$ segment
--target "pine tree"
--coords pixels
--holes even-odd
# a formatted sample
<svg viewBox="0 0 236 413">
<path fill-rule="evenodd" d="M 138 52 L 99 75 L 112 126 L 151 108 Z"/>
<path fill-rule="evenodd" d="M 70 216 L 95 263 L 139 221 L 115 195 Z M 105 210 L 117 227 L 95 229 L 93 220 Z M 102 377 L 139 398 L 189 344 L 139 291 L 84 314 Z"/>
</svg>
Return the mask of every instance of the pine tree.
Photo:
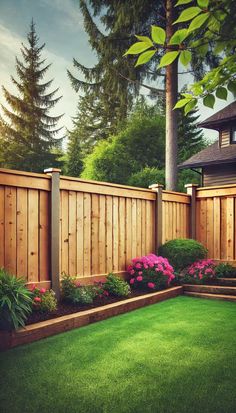
<svg viewBox="0 0 236 413">
<path fill-rule="evenodd" d="M 52 80 L 43 83 L 41 82 L 51 64 L 42 67 L 45 61 L 41 59 L 41 53 L 45 45 L 38 46 L 39 39 L 36 34 L 34 21 L 32 21 L 29 32 L 27 36 L 28 44 L 26 47 L 23 43 L 21 51 L 23 58 L 23 62 L 16 58 L 16 69 L 19 80 L 11 77 L 13 83 L 19 92 L 17 96 L 12 94 L 4 87 L 2 88 L 7 104 L 10 106 L 11 110 L 2 105 L 3 112 L 5 116 L 0 117 L 0 126 L 1 146 L 0 165 L 4 167 L 29 171 L 42 172 L 44 168 L 52 166 L 58 166 L 57 157 L 57 153 L 53 153 L 53 149 L 60 148 L 62 140 L 55 137 L 60 129 L 56 129 L 57 124 L 62 116 L 49 116 L 49 110 L 54 107 L 61 97 L 54 98 L 59 89 L 56 89 L 50 93 L 46 93 L 47 89 L 51 86 Z"/>
<path fill-rule="evenodd" d="M 89 42 L 92 48 L 96 53 L 98 61 L 94 67 L 90 68 L 86 67 L 76 59 L 73 60 L 74 68 L 79 72 L 79 76 L 75 76 L 68 70 L 68 74 L 74 89 L 83 93 L 88 96 L 87 101 L 90 101 L 89 110 L 92 116 L 96 117 L 97 106 L 100 106 L 100 122 L 94 124 L 92 134 L 89 125 L 87 131 L 87 136 L 91 136 L 91 140 L 95 129 L 100 133 L 102 128 L 105 130 L 105 134 L 117 132 L 118 125 L 125 120 L 139 91 L 143 77 L 150 77 L 146 72 L 143 76 L 144 68 L 134 68 L 134 59 L 124 59 L 123 55 L 133 38 L 135 33 L 149 29 L 149 25 L 156 21 L 158 13 L 162 6 L 153 0 L 132 0 L 129 2 L 122 2 L 115 0 L 90 0 L 87 2 L 80 0 L 80 6 L 83 16 L 85 29 L 89 37 Z M 93 17 L 99 17 L 101 24 L 105 30 L 105 34 L 101 31 L 93 19 Z"/>
<path fill-rule="evenodd" d="M 69 139 L 67 150 L 66 169 L 66 174 L 70 176 L 79 177 L 82 171 L 83 167 L 83 155 L 81 150 L 80 139 L 76 129 L 70 132 L 68 137 Z"/>
<path fill-rule="evenodd" d="M 201 150 L 207 146 L 207 142 L 203 133 L 201 129 L 198 127 L 197 122 L 200 116 L 197 110 L 193 110 L 185 116 L 182 111 L 178 113 L 178 163 L 182 162 Z"/>
</svg>

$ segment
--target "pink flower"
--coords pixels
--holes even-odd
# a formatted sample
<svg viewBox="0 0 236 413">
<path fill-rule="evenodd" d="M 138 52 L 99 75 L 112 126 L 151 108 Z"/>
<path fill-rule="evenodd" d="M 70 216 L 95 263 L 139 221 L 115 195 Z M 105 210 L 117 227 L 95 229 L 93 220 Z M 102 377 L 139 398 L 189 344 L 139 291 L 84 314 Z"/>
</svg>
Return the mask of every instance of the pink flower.
<svg viewBox="0 0 236 413">
<path fill-rule="evenodd" d="M 77 281 L 76 283 L 75 281 L 75 286 L 79 288 L 81 285 L 81 283 Z"/>
<path fill-rule="evenodd" d="M 155 288 L 155 284 L 151 282 L 150 282 L 147 284 L 149 288 L 154 289 Z"/>
<path fill-rule="evenodd" d="M 46 290 L 45 288 L 41 288 L 40 291 L 41 294 L 43 294 L 47 291 Z"/>
<path fill-rule="evenodd" d="M 36 285 L 34 284 L 33 283 L 31 290 L 32 291 L 34 291 L 36 289 Z"/>
<path fill-rule="evenodd" d="M 43 300 L 39 297 L 34 297 L 34 301 L 36 302 L 40 302 Z"/>
<path fill-rule="evenodd" d="M 143 266 L 139 263 L 137 263 L 136 266 L 137 269 L 141 269 L 142 267 Z"/>
<path fill-rule="evenodd" d="M 132 278 L 131 277 L 130 282 L 131 285 L 134 284 L 135 280 L 136 279 Z"/>
<path fill-rule="evenodd" d="M 138 275 L 142 275 L 142 271 L 140 271 L 139 270 Z"/>
<path fill-rule="evenodd" d="M 131 270 L 130 273 L 132 275 L 134 275 L 135 271 L 133 270 Z"/>
<path fill-rule="evenodd" d="M 104 290 L 103 293 L 104 296 L 109 296 L 109 292 L 106 290 Z"/>
<path fill-rule="evenodd" d="M 138 281 L 142 281 L 143 279 L 144 278 L 140 275 L 138 276 L 137 276 L 136 280 Z"/>
</svg>

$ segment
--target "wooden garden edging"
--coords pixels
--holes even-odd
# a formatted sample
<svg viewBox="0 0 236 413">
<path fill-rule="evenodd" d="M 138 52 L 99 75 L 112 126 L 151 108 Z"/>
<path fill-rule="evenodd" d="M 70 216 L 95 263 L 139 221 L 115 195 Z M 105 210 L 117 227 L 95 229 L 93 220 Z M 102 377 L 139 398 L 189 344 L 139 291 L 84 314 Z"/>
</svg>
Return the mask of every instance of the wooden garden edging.
<svg viewBox="0 0 236 413">
<path fill-rule="evenodd" d="M 23 344 L 27 344 L 41 339 L 80 327 L 99 321 L 104 320 L 110 317 L 121 314 L 152 304 L 171 298 L 173 298 L 183 293 L 183 288 L 179 286 L 165 290 L 136 297 L 88 310 L 64 316 L 30 325 L 16 331 L 8 332 L 0 331 L 0 350 L 3 351 Z"/>
</svg>

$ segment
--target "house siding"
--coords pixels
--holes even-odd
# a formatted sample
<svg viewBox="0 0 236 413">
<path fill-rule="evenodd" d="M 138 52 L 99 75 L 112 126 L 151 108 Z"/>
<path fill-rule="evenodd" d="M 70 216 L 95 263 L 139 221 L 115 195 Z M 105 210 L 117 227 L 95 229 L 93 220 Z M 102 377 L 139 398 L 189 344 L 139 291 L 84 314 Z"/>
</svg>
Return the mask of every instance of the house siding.
<svg viewBox="0 0 236 413">
<path fill-rule="evenodd" d="M 219 185 L 236 184 L 236 163 L 232 164 L 222 164 L 211 166 L 209 166 L 203 167 L 203 186 L 215 186 Z"/>
<path fill-rule="evenodd" d="M 230 129 L 228 129 L 220 131 L 220 147 L 224 148 L 225 147 L 229 146 L 230 144 Z"/>
</svg>

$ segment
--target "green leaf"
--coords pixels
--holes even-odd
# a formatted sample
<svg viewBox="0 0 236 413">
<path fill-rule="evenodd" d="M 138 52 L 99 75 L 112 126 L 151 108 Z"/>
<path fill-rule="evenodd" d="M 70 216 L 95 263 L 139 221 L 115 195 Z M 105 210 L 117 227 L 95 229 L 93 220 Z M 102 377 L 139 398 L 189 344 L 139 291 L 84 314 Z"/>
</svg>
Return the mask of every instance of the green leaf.
<svg viewBox="0 0 236 413">
<path fill-rule="evenodd" d="M 191 101 L 187 103 L 184 109 L 184 112 L 186 116 L 192 109 L 194 109 L 197 103 L 197 99 L 192 99 Z"/>
<path fill-rule="evenodd" d="M 159 68 L 166 66 L 170 64 L 178 57 L 179 53 L 179 51 L 173 51 L 171 52 L 167 52 L 161 59 L 160 63 L 158 67 Z"/>
<path fill-rule="evenodd" d="M 226 88 L 221 86 L 219 86 L 216 90 L 216 97 L 223 100 L 227 100 L 228 93 Z"/>
<path fill-rule="evenodd" d="M 174 107 L 174 109 L 182 108 L 183 107 L 188 103 L 190 102 L 190 99 L 188 98 L 183 98 L 185 99 L 180 99 L 176 104 Z M 192 99 L 192 96 L 191 97 Z"/>
<path fill-rule="evenodd" d="M 188 35 L 188 30 L 186 29 L 180 29 L 182 30 L 177 30 L 172 36 L 170 39 L 169 44 L 172 45 L 178 45 L 182 43 L 186 38 Z"/>
<path fill-rule="evenodd" d="M 192 0 L 178 0 L 178 1 L 175 6 L 176 7 L 180 5 L 188 4 L 192 2 Z"/>
<path fill-rule="evenodd" d="M 203 104 L 208 107 L 213 108 L 215 103 L 215 98 L 213 94 L 208 94 L 210 95 L 205 96 L 203 100 Z"/>
<path fill-rule="evenodd" d="M 166 38 L 166 34 L 165 30 L 160 27 L 151 25 L 151 36 L 153 41 L 157 44 L 159 44 L 164 45 Z"/>
<path fill-rule="evenodd" d="M 227 86 L 228 90 L 235 96 L 236 96 L 236 81 L 230 80 Z"/>
<path fill-rule="evenodd" d="M 206 21 L 209 17 L 210 13 L 203 13 L 193 19 L 188 29 L 189 31 L 190 32 L 200 28 Z"/>
<path fill-rule="evenodd" d="M 186 50 L 180 52 L 180 63 L 181 61 L 182 65 L 187 66 L 191 60 L 192 56 L 192 53 L 190 51 Z"/>
<path fill-rule="evenodd" d="M 153 56 L 156 52 L 156 50 L 149 50 L 151 51 L 147 51 L 141 54 L 138 59 L 135 65 L 135 67 L 136 67 L 143 64 L 147 63 Z"/>
<path fill-rule="evenodd" d="M 139 54 L 148 49 L 152 46 L 150 43 L 144 42 L 138 42 L 134 44 L 125 52 L 124 56 L 128 55 L 129 54 Z"/>
<path fill-rule="evenodd" d="M 203 12 L 201 11 L 203 10 L 198 7 L 190 7 L 186 9 L 182 11 L 182 12 L 178 18 L 174 23 L 174 24 L 191 20 L 195 17 L 200 13 Z"/>
<path fill-rule="evenodd" d="M 206 43 L 199 47 L 198 48 L 197 50 L 200 56 L 205 57 L 208 51 L 209 45 Z"/>
<path fill-rule="evenodd" d="M 142 42 L 148 43 L 152 46 L 153 46 L 153 42 L 152 41 L 149 37 L 145 36 L 135 35 L 136 38 Z"/>
<path fill-rule="evenodd" d="M 197 0 L 197 2 L 198 6 L 202 8 L 203 9 L 207 9 L 209 4 L 209 0 Z"/>
</svg>

